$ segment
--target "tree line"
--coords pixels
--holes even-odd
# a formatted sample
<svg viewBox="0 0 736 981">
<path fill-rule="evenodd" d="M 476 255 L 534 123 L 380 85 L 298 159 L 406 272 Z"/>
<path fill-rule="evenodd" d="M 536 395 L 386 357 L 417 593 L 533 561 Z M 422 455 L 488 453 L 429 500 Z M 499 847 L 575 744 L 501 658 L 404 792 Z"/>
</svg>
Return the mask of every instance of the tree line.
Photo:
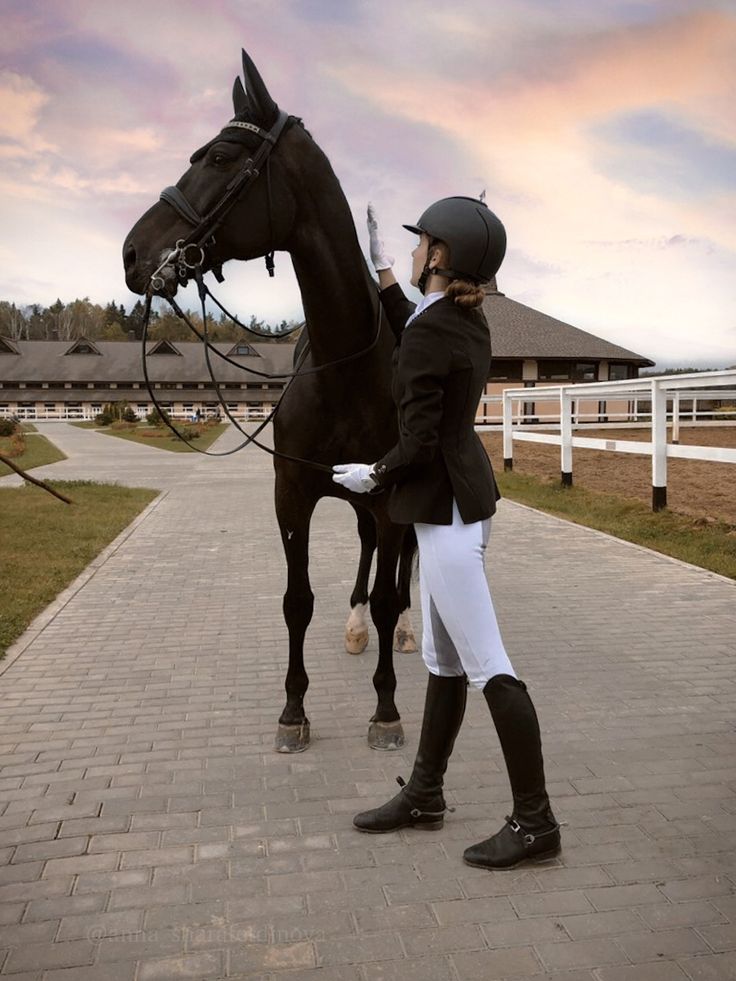
<svg viewBox="0 0 736 981">
<path fill-rule="evenodd" d="M 14 340 L 71 341 L 81 338 L 106 341 L 141 340 L 143 335 L 144 303 L 139 298 L 127 312 L 124 305 L 112 301 L 103 306 L 86 297 L 65 303 L 58 299 L 48 307 L 38 304 L 20 305 L 0 299 L 0 335 Z M 150 340 L 168 339 L 173 341 L 196 340 L 194 335 L 183 321 L 168 308 L 152 310 L 148 333 Z M 230 322 L 222 313 L 219 318 L 208 317 L 208 335 L 212 341 L 234 342 L 248 336 L 243 330 Z M 252 315 L 246 323 L 254 330 L 274 334 L 297 326 L 299 322 L 283 320 L 274 326 Z M 203 330 L 201 317 L 197 312 L 185 311 L 199 332 Z M 298 337 L 298 331 L 287 339 L 292 342 Z M 272 342 L 279 342 L 274 335 Z"/>
</svg>

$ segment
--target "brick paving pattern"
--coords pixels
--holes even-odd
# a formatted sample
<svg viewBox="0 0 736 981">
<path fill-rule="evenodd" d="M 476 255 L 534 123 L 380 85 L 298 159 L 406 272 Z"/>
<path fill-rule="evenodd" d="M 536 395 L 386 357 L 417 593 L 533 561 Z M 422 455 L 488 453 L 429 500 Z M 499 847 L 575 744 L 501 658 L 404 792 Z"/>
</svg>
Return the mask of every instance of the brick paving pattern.
<svg viewBox="0 0 736 981">
<path fill-rule="evenodd" d="M 39 470 L 40 476 L 89 477 L 164 488 L 141 522 L 4 667 L 0 661 L 0 975 L 20 981 L 138 981 L 235 978 L 334 981 L 509 979 L 521 981 L 716 981 L 736 978 L 736 741 L 734 726 L 736 587 L 717 577 L 503 501 L 494 525 L 487 566 L 501 624 L 514 664 L 533 692 L 542 724 L 549 788 L 558 818 L 565 821 L 562 856 L 542 865 L 494 874 L 462 865 L 462 848 L 496 830 L 509 808 L 507 781 L 484 699 L 474 691 L 445 783 L 455 809 L 441 831 L 368 836 L 352 829 L 351 815 L 392 795 L 396 774 L 409 774 L 420 723 L 425 676 L 419 655 L 397 655 L 398 698 L 408 742 L 400 753 L 378 753 L 364 739 L 374 704 L 375 635 L 361 657 L 343 652 L 343 631 L 358 553 L 352 511 L 337 501 L 321 502 L 314 519 L 311 570 L 317 608 L 306 646 L 313 744 L 302 756 L 278 755 L 272 749 L 286 666 L 286 633 L 280 610 L 285 572 L 273 510 L 271 461 L 252 450 L 221 460 L 172 455 L 60 425 L 44 428 L 71 459 Z"/>
</svg>

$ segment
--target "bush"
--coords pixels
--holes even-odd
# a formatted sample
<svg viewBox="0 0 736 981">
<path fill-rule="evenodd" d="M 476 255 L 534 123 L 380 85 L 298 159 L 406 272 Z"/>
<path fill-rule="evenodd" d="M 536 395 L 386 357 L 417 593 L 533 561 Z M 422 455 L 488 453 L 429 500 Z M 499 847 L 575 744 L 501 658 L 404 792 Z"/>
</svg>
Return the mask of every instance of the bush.
<svg viewBox="0 0 736 981">
<path fill-rule="evenodd" d="M 180 436 L 187 440 L 195 440 L 201 436 L 201 431 L 197 426 L 186 425 L 178 428 L 178 432 Z M 177 437 L 172 434 L 172 438 L 179 438 Z"/>
<path fill-rule="evenodd" d="M 107 412 L 103 411 L 96 415 L 94 421 L 96 425 L 101 426 L 110 426 L 113 421 L 113 417 Z"/>
<path fill-rule="evenodd" d="M 102 414 L 110 416 L 112 421 L 121 420 L 129 422 L 133 422 L 137 421 L 137 417 L 134 411 L 126 400 L 110 402 L 103 405 Z"/>
<path fill-rule="evenodd" d="M 136 424 L 125 421 L 121 419 L 113 421 L 110 428 L 116 431 L 130 431 L 135 430 Z"/>
<path fill-rule="evenodd" d="M 16 432 L 17 424 L 14 419 L 6 418 L 0 418 L 0 436 L 5 437 L 10 437 Z"/>
<path fill-rule="evenodd" d="M 154 406 L 154 408 L 147 414 L 146 419 L 148 425 L 158 427 L 164 426 L 165 422 L 170 422 L 170 418 L 169 414 L 165 409 L 161 410 Z"/>
</svg>

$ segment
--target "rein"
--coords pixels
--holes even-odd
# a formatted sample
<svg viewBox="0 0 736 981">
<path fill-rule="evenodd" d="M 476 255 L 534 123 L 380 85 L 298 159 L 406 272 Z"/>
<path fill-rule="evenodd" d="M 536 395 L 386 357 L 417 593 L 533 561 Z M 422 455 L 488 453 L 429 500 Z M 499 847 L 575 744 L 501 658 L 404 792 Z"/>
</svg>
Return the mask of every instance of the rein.
<svg viewBox="0 0 736 981">
<path fill-rule="evenodd" d="M 207 323 L 206 297 L 210 296 L 234 323 L 245 330 L 250 330 L 225 310 L 216 300 L 204 282 L 201 265 L 193 269 L 201 304 L 203 328 L 201 334 L 187 315 L 179 306 L 173 297 L 165 297 L 176 315 L 204 345 L 205 359 L 210 377 L 220 405 L 228 419 L 246 439 L 232 450 L 218 452 L 204 451 L 182 435 L 173 425 L 154 394 L 148 371 L 147 354 L 148 330 L 150 323 L 152 295 L 147 294 L 144 310 L 142 344 L 142 356 L 144 380 L 151 400 L 165 424 L 176 436 L 197 452 L 210 456 L 228 456 L 244 448 L 251 443 L 270 455 L 332 474 L 332 466 L 282 453 L 259 442 L 257 438 L 275 417 L 284 396 L 296 378 L 319 372 L 354 361 L 368 354 L 377 346 L 381 331 L 381 304 L 377 298 L 376 331 L 369 345 L 354 353 L 320 365 L 302 368 L 310 349 L 307 343 L 294 370 L 286 373 L 268 373 L 245 367 L 219 351 L 209 339 Z M 210 352 L 214 353 L 224 361 L 240 369 L 263 378 L 288 380 L 275 406 L 252 434 L 247 433 L 230 411 L 223 397 L 212 367 Z M 292 333 L 295 328 L 284 333 Z"/>
</svg>

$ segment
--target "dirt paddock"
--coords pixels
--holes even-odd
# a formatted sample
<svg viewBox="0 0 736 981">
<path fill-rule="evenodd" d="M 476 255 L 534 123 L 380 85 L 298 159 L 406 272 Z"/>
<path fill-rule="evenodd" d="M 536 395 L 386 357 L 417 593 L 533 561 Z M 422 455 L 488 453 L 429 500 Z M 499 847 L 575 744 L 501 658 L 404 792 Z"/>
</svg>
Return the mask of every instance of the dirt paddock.
<svg viewBox="0 0 736 981">
<path fill-rule="evenodd" d="M 736 464 L 669 458 L 668 463 L 668 505 L 671 510 L 695 516 L 721 520 L 736 525 Z M 585 449 L 574 447 L 573 452 L 573 479 L 576 486 L 651 503 L 651 457 Z M 544 479 L 560 480 L 560 450 L 558 446 L 514 441 L 514 471 Z M 736 448 L 736 426 L 719 428 L 681 427 L 680 444 Z M 579 430 L 576 435 L 612 439 L 649 441 L 651 431 L 647 429 Z M 479 434 L 490 455 L 495 470 L 500 473 L 503 469 L 502 433 L 486 432 Z"/>
</svg>

